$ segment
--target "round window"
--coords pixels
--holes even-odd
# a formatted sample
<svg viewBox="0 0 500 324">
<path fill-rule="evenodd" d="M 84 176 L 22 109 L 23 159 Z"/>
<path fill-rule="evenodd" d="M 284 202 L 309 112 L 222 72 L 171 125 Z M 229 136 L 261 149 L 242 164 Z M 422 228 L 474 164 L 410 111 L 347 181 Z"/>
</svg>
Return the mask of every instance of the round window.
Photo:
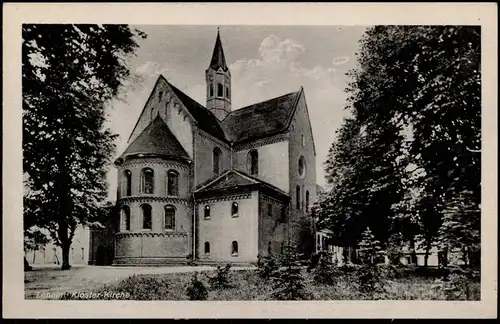
<svg viewBox="0 0 500 324">
<path fill-rule="evenodd" d="M 300 177 L 305 177 L 306 171 L 306 165 L 305 160 L 303 156 L 302 155 L 299 159 L 298 168 L 298 172 Z"/>
</svg>

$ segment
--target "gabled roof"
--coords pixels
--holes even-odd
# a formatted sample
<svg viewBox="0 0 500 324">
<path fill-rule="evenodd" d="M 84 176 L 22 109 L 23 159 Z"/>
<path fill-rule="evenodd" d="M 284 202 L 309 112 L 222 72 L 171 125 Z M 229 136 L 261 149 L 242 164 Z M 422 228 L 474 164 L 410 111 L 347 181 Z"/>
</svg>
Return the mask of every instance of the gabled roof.
<svg viewBox="0 0 500 324">
<path fill-rule="evenodd" d="M 199 197 L 204 196 L 204 197 L 219 193 L 230 193 L 235 192 L 241 189 L 262 189 L 265 191 L 270 191 L 284 198 L 288 198 L 288 195 L 282 190 L 266 182 L 251 176 L 241 171 L 232 169 L 225 172 L 217 178 L 195 191 L 195 196 Z"/>
<path fill-rule="evenodd" d="M 219 120 L 215 116 L 215 115 L 203 106 L 194 100 L 170 83 L 162 76 L 174 93 L 182 103 L 187 109 L 196 122 L 198 127 L 209 134 L 223 141 L 227 142 L 224 132 Z"/>
<path fill-rule="evenodd" d="M 287 130 L 303 89 L 302 88 L 298 91 L 290 93 L 265 101 L 232 111 L 222 122 L 228 140 L 237 143 L 241 143 L 281 133 Z"/>
<path fill-rule="evenodd" d="M 148 156 L 160 156 L 172 158 L 189 160 L 189 156 L 175 136 L 170 130 L 161 117 L 158 115 L 134 140 L 128 147 L 121 156 L 121 158 L 128 156 L 142 154 Z"/>
<path fill-rule="evenodd" d="M 217 70 L 220 68 L 225 72 L 228 70 L 220 37 L 219 31 L 218 30 L 212 57 L 210 64 L 210 68 Z"/>
</svg>

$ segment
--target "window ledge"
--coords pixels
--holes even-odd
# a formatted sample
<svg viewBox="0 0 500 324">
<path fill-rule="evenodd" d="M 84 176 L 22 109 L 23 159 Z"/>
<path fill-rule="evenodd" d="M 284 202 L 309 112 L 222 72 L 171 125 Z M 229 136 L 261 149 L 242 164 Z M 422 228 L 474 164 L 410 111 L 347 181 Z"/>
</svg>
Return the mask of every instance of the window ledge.
<svg viewBox="0 0 500 324">
<path fill-rule="evenodd" d="M 204 220 L 211 220 L 211 217 L 204 217 Z"/>
<path fill-rule="evenodd" d="M 232 218 L 238 218 L 239 216 L 239 214 L 236 214 L 232 215 Z"/>
<path fill-rule="evenodd" d="M 238 257 L 238 253 L 232 253 L 231 256 L 234 257 Z"/>
</svg>

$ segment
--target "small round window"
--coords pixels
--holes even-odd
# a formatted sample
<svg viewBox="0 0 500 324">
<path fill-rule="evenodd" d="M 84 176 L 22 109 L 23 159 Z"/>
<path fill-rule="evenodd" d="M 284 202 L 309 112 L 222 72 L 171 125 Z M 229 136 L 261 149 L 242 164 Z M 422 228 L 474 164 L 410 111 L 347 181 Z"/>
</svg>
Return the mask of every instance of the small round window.
<svg viewBox="0 0 500 324">
<path fill-rule="evenodd" d="M 302 155 L 299 159 L 298 166 L 298 172 L 300 177 L 305 177 L 306 171 L 306 165 L 305 160 L 303 156 Z"/>
</svg>

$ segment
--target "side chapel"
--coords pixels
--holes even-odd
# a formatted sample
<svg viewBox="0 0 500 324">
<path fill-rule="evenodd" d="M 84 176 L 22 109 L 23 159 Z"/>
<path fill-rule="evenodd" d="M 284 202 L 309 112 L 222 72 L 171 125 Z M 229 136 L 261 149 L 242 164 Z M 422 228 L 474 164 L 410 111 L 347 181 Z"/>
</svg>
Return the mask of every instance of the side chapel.
<svg viewBox="0 0 500 324">
<path fill-rule="evenodd" d="M 307 258 L 315 249 L 313 220 L 309 210 L 316 197 L 315 146 L 303 87 L 297 91 L 237 109 L 232 108 L 231 74 L 226 62 L 219 31 L 210 63 L 205 72 L 206 88 L 206 106 L 199 104 L 160 75 L 130 136 L 127 148 L 115 162 L 118 172 L 117 208 L 120 212 L 118 225 L 113 236 L 114 265 L 186 263 L 187 257 L 199 262 L 222 262 L 241 263 L 256 262 L 258 254 L 264 255 L 271 251 L 277 253 L 290 241 Z"/>
</svg>

